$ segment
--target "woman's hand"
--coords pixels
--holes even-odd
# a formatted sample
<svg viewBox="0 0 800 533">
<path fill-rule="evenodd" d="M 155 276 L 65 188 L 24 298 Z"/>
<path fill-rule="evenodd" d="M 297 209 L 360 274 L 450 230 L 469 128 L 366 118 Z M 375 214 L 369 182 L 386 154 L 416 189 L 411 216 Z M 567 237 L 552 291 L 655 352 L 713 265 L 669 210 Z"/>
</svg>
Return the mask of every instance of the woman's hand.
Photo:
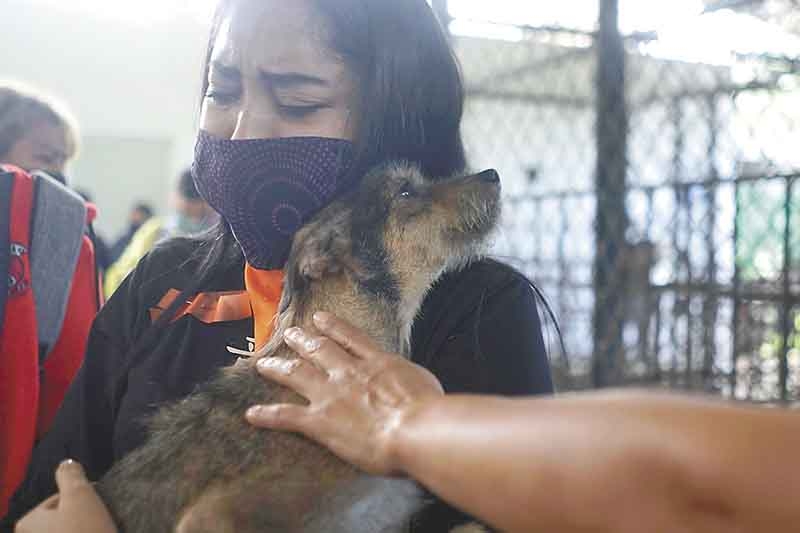
<svg viewBox="0 0 800 533">
<path fill-rule="evenodd" d="M 61 463 L 55 474 L 59 493 L 46 500 L 19 521 L 15 529 L 15 533 L 115 533 L 117 530 L 104 504 L 86 477 L 82 467 L 72 460 Z"/>
<path fill-rule="evenodd" d="M 277 358 L 265 358 L 258 362 L 258 370 L 264 377 L 290 388 L 309 400 L 309 406 L 287 405 L 256 406 L 247 411 L 247 417 L 251 424 L 264 428 L 298 432 L 324 445 L 341 458 L 368 472 L 379 475 L 397 475 L 402 473 L 392 451 L 392 431 L 424 401 L 443 394 L 441 385 L 430 372 L 400 356 L 384 352 L 356 328 L 327 313 L 315 313 L 313 322 L 324 336 L 312 337 L 295 327 L 285 333 L 285 341 L 301 358 L 293 361 Z"/>
</svg>

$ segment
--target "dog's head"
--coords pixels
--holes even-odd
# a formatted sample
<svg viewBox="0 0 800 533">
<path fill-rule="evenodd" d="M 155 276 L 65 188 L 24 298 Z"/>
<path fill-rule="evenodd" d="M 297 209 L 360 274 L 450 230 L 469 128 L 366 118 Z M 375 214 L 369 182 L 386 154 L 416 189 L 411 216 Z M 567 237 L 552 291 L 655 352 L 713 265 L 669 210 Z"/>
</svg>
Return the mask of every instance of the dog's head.
<svg viewBox="0 0 800 533">
<path fill-rule="evenodd" d="M 309 286 L 315 283 L 323 284 L 344 276 L 359 294 L 392 308 L 402 324 L 409 327 L 426 291 L 444 271 L 460 267 L 483 252 L 489 234 L 496 224 L 500 209 L 500 185 L 497 173 L 493 170 L 467 176 L 436 180 L 423 175 L 414 165 L 396 163 L 375 169 L 365 177 L 357 190 L 324 209 L 296 235 L 286 269 L 283 308 L 288 306 L 290 299 L 302 298 Z"/>
</svg>

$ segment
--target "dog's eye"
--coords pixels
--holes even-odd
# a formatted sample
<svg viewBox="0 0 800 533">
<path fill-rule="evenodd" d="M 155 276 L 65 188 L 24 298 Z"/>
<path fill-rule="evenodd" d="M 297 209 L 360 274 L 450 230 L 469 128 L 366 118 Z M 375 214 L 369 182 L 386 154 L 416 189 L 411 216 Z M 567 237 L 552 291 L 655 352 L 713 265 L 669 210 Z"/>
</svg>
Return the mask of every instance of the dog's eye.
<svg viewBox="0 0 800 533">
<path fill-rule="evenodd" d="M 416 193 L 412 187 L 410 183 L 406 183 L 399 189 L 399 196 L 406 199 L 416 196 Z"/>
</svg>

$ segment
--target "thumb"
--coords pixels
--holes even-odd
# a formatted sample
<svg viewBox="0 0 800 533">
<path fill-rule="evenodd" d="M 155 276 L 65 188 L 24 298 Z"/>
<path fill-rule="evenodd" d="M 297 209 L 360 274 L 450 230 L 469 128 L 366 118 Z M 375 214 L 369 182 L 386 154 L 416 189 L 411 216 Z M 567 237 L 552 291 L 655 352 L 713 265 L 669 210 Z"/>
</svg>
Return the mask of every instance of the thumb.
<svg viewBox="0 0 800 533">
<path fill-rule="evenodd" d="M 60 495 L 64 493 L 89 484 L 89 482 L 82 466 L 73 460 L 69 459 L 62 462 L 57 469 L 55 474 L 56 482 Z"/>
</svg>

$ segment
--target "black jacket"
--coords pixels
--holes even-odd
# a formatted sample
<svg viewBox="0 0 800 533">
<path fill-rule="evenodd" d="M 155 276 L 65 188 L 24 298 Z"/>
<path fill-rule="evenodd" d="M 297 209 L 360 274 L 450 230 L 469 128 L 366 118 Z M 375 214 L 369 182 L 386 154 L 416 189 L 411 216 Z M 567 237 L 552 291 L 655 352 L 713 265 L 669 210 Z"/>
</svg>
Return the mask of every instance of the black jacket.
<svg viewBox="0 0 800 533">
<path fill-rule="evenodd" d="M 225 349 L 230 346 L 247 349 L 245 338 L 253 335 L 252 319 L 207 324 L 187 315 L 166 326 L 152 347 L 132 349 L 151 324 L 149 312 L 169 289 L 183 289 L 197 270 L 197 263 L 187 259 L 194 248 L 186 241 L 173 241 L 153 251 L 137 267 L 98 315 L 92 328 L 84 364 L 71 387 L 51 429 L 35 449 L 27 477 L 15 495 L 0 530 L 11 531 L 13 522 L 55 491 L 53 469 L 66 457 L 82 462 L 90 479 L 99 479 L 113 463 L 143 442 L 145 435 L 140 420 L 159 405 L 189 395 L 196 385 L 209 379 L 218 368 L 232 364 L 236 358 Z M 412 331 L 412 359 L 430 369 L 441 381 L 448 392 L 524 395 L 553 392 L 534 291 L 527 280 L 512 269 L 494 261 L 487 260 L 475 263 L 462 272 L 445 276 L 429 294 Z M 465 518 L 443 504 L 430 505 L 413 530 L 429 533 L 442 533 Z M 227 269 L 201 289 L 205 291 L 244 290 L 242 267 Z"/>
</svg>

